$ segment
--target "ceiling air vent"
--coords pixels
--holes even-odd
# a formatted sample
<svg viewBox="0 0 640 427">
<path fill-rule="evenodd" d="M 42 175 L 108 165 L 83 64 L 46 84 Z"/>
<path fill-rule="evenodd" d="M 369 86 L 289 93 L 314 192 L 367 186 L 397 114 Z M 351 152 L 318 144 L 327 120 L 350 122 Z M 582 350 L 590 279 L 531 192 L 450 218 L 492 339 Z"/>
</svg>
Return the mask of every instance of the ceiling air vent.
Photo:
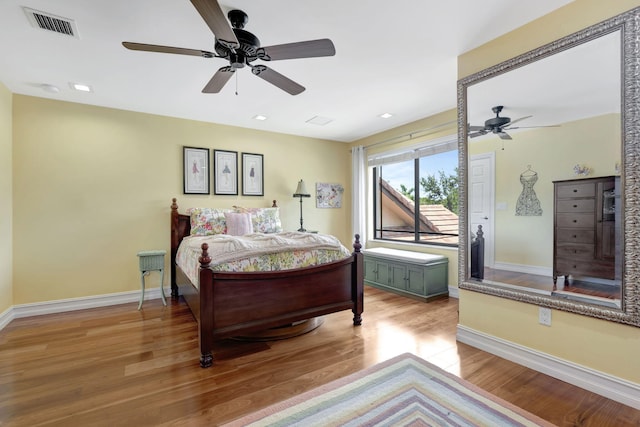
<svg viewBox="0 0 640 427">
<path fill-rule="evenodd" d="M 48 13 L 39 11 L 25 7 L 23 8 L 32 26 L 42 29 L 52 31 L 57 33 L 71 36 L 79 39 L 76 26 L 73 20 Z"/>
</svg>

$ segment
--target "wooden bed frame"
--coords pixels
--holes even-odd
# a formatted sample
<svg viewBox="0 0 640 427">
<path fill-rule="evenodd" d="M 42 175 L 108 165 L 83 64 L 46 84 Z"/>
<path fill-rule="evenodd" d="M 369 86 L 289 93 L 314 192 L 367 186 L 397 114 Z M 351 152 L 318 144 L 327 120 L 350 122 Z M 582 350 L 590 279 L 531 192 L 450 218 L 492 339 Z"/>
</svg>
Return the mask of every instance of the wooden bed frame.
<svg viewBox="0 0 640 427">
<path fill-rule="evenodd" d="M 360 250 L 359 234 L 355 236 L 354 251 L 351 257 L 331 263 L 291 270 L 272 272 L 216 272 L 208 268 L 211 261 L 206 242 L 202 246 L 203 251 L 200 259 L 199 288 L 193 285 L 175 262 L 178 247 L 182 239 L 190 234 L 190 216 L 178 213 L 177 198 L 173 198 L 171 209 L 171 291 L 173 298 L 183 296 L 198 323 L 200 353 L 200 365 L 205 369 L 213 364 L 212 344 L 216 340 L 263 330 L 339 311 L 351 309 L 354 315 L 353 326 L 361 326 L 363 307 L 363 255 Z"/>
<path fill-rule="evenodd" d="M 481 280 L 484 279 L 484 264 L 485 266 L 484 257 L 485 246 L 484 233 L 482 227 L 482 225 L 478 225 L 478 229 L 475 235 L 471 240 L 471 277 L 476 278 Z"/>
</svg>

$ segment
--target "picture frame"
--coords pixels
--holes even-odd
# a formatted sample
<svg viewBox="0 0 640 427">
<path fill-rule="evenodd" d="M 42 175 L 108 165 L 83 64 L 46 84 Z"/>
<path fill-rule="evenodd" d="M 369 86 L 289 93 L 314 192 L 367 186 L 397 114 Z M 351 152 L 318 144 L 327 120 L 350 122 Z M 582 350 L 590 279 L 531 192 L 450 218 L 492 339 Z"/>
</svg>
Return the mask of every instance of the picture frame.
<svg viewBox="0 0 640 427">
<path fill-rule="evenodd" d="M 210 194 L 209 152 L 209 148 L 200 148 L 183 146 L 183 190 L 184 194 Z"/>
<path fill-rule="evenodd" d="M 322 183 L 318 182 L 316 185 L 316 208 L 341 208 L 344 190 L 344 188 L 341 184 L 335 183 Z"/>
<path fill-rule="evenodd" d="M 242 195 L 247 196 L 264 196 L 264 186 L 263 159 L 263 155 L 251 153 L 242 153 Z"/>
<path fill-rule="evenodd" d="M 220 150 L 214 150 L 214 194 L 219 195 L 238 195 L 238 153 L 234 151 Z"/>
</svg>

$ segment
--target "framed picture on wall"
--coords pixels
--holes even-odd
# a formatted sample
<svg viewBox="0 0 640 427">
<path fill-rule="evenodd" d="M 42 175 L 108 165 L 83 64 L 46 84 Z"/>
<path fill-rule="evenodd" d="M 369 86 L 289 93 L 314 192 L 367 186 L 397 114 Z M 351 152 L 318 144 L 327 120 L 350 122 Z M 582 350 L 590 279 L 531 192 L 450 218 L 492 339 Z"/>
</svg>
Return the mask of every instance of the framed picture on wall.
<svg viewBox="0 0 640 427">
<path fill-rule="evenodd" d="M 209 177 L 209 149 L 205 148 L 185 147 L 183 149 L 183 184 L 184 194 L 210 194 Z"/>
<path fill-rule="evenodd" d="M 250 153 L 242 153 L 242 195 L 251 196 L 264 196 L 263 165 L 263 155 Z"/>
<path fill-rule="evenodd" d="M 238 195 L 238 175 L 237 171 L 238 159 L 237 152 L 233 151 L 219 150 L 214 150 L 214 194 L 219 195 Z"/>
</svg>

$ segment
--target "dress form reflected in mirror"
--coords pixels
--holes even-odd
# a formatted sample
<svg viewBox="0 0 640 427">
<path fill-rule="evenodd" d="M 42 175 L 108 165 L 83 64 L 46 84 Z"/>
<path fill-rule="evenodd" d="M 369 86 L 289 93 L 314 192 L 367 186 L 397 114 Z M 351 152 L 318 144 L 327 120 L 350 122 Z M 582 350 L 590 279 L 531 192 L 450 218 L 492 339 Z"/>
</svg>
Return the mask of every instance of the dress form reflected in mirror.
<svg viewBox="0 0 640 427">
<path fill-rule="evenodd" d="M 538 174 L 531 169 L 531 165 L 528 165 L 526 170 L 520 175 L 520 181 L 523 187 L 522 191 L 517 201 L 516 208 L 516 216 L 542 216 L 542 209 L 540 205 L 540 202 L 533 188 L 538 179 Z"/>
</svg>

